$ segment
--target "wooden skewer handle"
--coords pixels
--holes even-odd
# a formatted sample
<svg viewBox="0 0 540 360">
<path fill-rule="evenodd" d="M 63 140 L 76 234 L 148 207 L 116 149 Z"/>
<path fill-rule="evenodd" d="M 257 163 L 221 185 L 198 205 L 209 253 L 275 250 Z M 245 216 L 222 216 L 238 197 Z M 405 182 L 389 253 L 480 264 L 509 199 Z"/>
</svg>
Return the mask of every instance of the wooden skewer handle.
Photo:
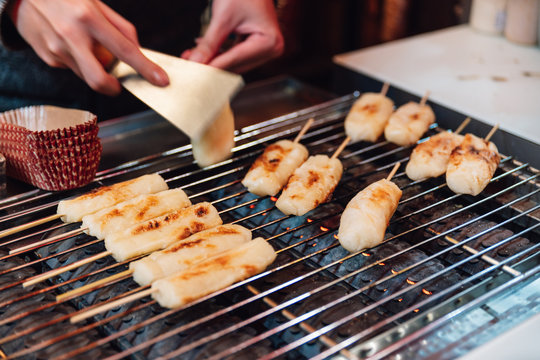
<svg viewBox="0 0 540 360">
<path fill-rule="evenodd" d="M 470 123 L 471 119 L 470 117 L 467 117 L 459 126 L 454 132 L 456 134 L 457 134 L 461 133 L 466 126 Z"/>
<path fill-rule="evenodd" d="M 53 237 L 44 239 L 40 241 L 36 242 L 23 246 L 10 250 L 9 255 L 21 253 L 31 249 L 52 243 L 56 242 L 58 240 L 71 237 L 81 233 L 86 229 L 81 229 L 79 228 Z"/>
<path fill-rule="evenodd" d="M 383 85 L 383 86 L 380 92 L 381 95 L 386 96 L 387 93 L 389 89 L 390 84 L 387 82 L 386 81 Z"/>
<path fill-rule="evenodd" d="M 56 301 L 59 302 L 70 297 L 73 297 L 85 293 L 102 285 L 127 276 L 131 275 L 133 272 L 133 270 L 129 269 L 119 273 L 109 276 L 93 282 L 61 294 L 56 297 Z"/>
<path fill-rule="evenodd" d="M 59 214 L 55 214 L 44 218 L 29 222 L 0 232 L 0 238 L 2 238 L 31 228 L 51 221 L 59 218 L 63 215 Z"/>
<path fill-rule="evenodd" d="M 486 136 L 484 139 L 487 143 L 499 128 L 499 124 L 497 123 L 490 131 Z"/>
<path fill-rule="evenodd" d="M 39 283 L 53 277 L 81 266 L 112 254 L 110 251 L 106 251 L 99 253 L 84 259 L 80 260 L 68 265 L 52 270 L 30 279 L 22 284 L 23 288 Z"/>
<path fill-rule="evenodd" d="M 347 145 L 350 141 L 351 140 L 349 136 L 346 137 L 346 138 L 336 150 L 332 156 L 331 159 L 333 159 L 337 158 Z"/>
<path fill-rule="evenodd" d="M 392 169 L 387 177 L 387 180 L 391 180 L 394 176 L 399 168 L 401 164 L 400 162 L 397 162 Z"/>
<path fill-rule="evenodd" d="M 313 123 L 314 122 L 314 118 L 310 118 L 302 128 L 296 137 L 293 142 L 297 144 L 300 140 L 309 129 Z"/>
<path fill-rule="evenodd" d="M 98 314 L 109 310 L 135 300 L 142 298 L 151 294 L 156 290 L 151 288 L 128 296 L 105 304 L 101 306 L 96 307 L 87 311 L 82 312 L 71 317 L 69 321 L 73 324 L 81 321 Z"/>
</svg>

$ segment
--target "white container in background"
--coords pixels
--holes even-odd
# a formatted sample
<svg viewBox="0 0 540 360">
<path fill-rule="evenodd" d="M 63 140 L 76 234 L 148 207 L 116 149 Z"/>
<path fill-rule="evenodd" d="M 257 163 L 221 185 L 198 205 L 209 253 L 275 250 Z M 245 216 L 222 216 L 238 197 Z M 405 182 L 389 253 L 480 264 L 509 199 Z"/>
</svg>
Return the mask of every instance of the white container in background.
<svg viewBox="0 0 540 360">
<path fill-rule="evenodd" d="M 536 45 L 538 37 L 539 15 L 540 0 L 509 0 L 507 6 L 507 18 L 504 32 L 507 39 L 514 42 L 526 45 Z"/>
<path fill-rule="evenodd" d="M 469 22 L 472 28 L 486 33 L 499 35 L 503 33 L 505 26 L 506 12 L 507 0 L 473 0 L 471 8 L 471 13 Z M 511 2 L 514 0 L 508 0 Z"/>
</svg>

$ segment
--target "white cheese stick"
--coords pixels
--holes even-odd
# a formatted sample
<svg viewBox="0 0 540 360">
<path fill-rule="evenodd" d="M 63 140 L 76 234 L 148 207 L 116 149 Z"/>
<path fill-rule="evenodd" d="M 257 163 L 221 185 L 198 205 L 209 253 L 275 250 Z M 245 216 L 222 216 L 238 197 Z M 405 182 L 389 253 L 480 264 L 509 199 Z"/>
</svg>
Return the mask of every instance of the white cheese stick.
<svg viewBox="0 0 540 360">
<path fill-rule="evenodd" d="M 92 214 L 86 215 L 82 218 L 82 223 L 81 228 L 86 228 L 87 233 L 99 239 L 104 239 L 111 233 L 123 230 L 135 224 L 190 206 L 191 202 L 183 190 L 179 188 L 162 191 L 157 193 L 140 195 L 134 198 L 104 209 Z"/>
<path fill-rule="evenodd" d="M 277 194 L 287 182 L 293 173 L 308 157 L 308 151 L 302 144 L 288 140 L 281 140 L 273 144 L 268 146 L 252 165 L 248 172 L 242 181 L 242 183 L 250 192 L 259 196 L 263 196 L 268 195 L 273 196 Z"/>
<path fill-rule="evenodd" d="M 234 133 L 235 127 L 234 120 L 234 116 L 229 104 L 227 103 L 214 121 L 209 126 L 199 139 L 191 139 L 193 156 L 200 167 L 204 167 L 218 163 L 230 157 L 235 143 L 234 138 Z"/>
<path fill-rule="evenodd" d="M 105 238 L 105 246 L 107 250 L 111 252 L 113 257 L 120 262 L 141 255 L 147 254 L 158 250 L 162 250 L 176 241 L 184 239 L 193 234 L 206 229 L 223 224 L 222 221 L 214 206 L 207 202 L 202 202 L 135 225 L 122 231 L 116 232 Z"/>
<path fill-rule="evenodd" d="M 351 142 L 365 141 L 374 142 L 381 136 L 388 121 L 393 111 L 394 105 L 392 100 L 380 93 L 365 93 L 355 102 L 345 119 L 344 125 L 346 134 L 351 138 Z"/>
<path fill-rule="evenodd" d="M 338 238 L 341 245 L 350 252 L 355 252 L 376 246 L 382 242 L 390 219 L 397 208 L 402 192 L 393 182 L 386 179 L 382 179 L 368 186 L 357 194 L 347 205 L 341 217 Z"/>
<path fill-rule="evenodd" d="M 325 155 L 316 155 L 308 158 L 308 160 L 298 168 L 294 172 L 276 203 L 276 207 L 285 214 L 292 214 L 300 216 L 315 208 L 330 197 L 342 176 L 343 168 L 339 159 L 335 158 L 330 158 Z"/>
<path fill-rule="evenodd" d="M 162 307 L 173 308 L 178 307 L 226 287 L 232 284 L 264 271 L 276 258 L 276 254 L 271 245 L 261 238 L 257 238 L 236 248 L 209 258 L 177 274 L 156 281 L 151 285 L 152 296 Z"/>
<path fill-rule="evenodd" d="M 445 173 L 447 168 L 451 152 L 455 148 L 462 143 L 465 136 L 449 132 L 442 132 L 431 137 L 426 141 L 416 146 L 412 152 L 408 163 L 405 170 L 408 177 L 412 180 L 418 180 L 433 177 L 437 177 Z"/>
<path fill-rule="evenodd" d="M 497 147 L 492 142 L 488 142 L 471 134 L 466 134 L 462 143 L 452 151 L 448 165 L 446 176 L 446 181 L 449 188 L 456 193 L 463 194 L 478 195 L 487 185 L 491 179 L 497 168 L 500 160 Z"/>
<path fill-rule="evenodd" d="M 242 226 L 233 224 L 225 224 L 206 230 L 197 233 L 183 240 L 174 243 L 165 249 L 160 251 L 153 252 L 148 256 L 136 261 L 130 263 L 129 267 L 133 272 L 133 278 L 139 285 L 144 286 L 152 283 L 157 280 L 184 270 L 197 263 L 222 252 L 235 248 L 252 239 L 251 231 Z"/>
<path fill-rule="evenodd" d="M 429 105 L 421 105 L 414 102 L 410 102 L 401 106 L 392 114 L 384 131 L 386 140 L 401 146 L 406 146 L 415 144 L 428 129 L 431 124 L 435 122 L 435 115 Z"/>
<path fill-rule="evenodd" d="M 102 187 L 73 199 L 60 201 L 57 208 L 57 214 L 62 215 L 61 219 L 65 222 L 76 222 L 80 221 L 84 215 L 90 214 L 102 209 L 130 199 L 141 194 L 155 193 L 160 191 L 167 190 L 168 186 L 162 177 L 157 174 L 150 174 L 141 176 L 137 178 L 112 185 Z"/>
</svg>

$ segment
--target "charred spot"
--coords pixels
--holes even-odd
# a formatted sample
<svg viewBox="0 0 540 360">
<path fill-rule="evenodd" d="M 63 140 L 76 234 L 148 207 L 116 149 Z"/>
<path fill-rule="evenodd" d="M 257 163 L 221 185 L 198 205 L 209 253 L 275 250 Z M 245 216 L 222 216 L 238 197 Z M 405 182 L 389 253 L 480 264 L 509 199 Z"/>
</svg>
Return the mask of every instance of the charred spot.
<svg viewBox="0 0 540 360">
<path fill-rule="evenodd" d="M 310 170 L 309 169 L 309 174 L 307 184 L 308 188 L 312 186 L 320 180 L 320 176 L 317 172 Z"/>
<path fill-rule="evenodd" d="M 277 158 L 273 158 L 275 159 L 271 159 L 270 158 L 269 163 L 276 163 L 281 161 L 281 159 Z"/>
<path fill-rule="evenodd" d="M 123 216 L 123 212 L 118 209 L 112 209 L 106 216 L 107 218 L 111 218 L 116 217 Z"/>
<path fill-rule="evenodd" d="M 81 199 L 89 199 L 94 198 L 110 191 L 113 190 L 113 186 L 104 186 L 90 191 L 89 193 L 80 196 L 77 199 L 83 200 Z"/>
<path fill-rule="evenodd" d="M 201 206 L 196 209 L 195 213 L 197 217 L 202 217 L 208 214 L 209 213 L 208 209 L 204 206 Z"/>
<path fill-rule="evenodd" d="M 371 199 L 376 202 L 382 202 L 387 200 L 390 198 L 391 194 L 382 187 L 377 187 L 373 190 L 372 194 Z"/>
<path fill-rule="evenodd" d="M 199 244 L 205 240 L 205 238 L 198 238 L 193 240 L 180 242 L 180 243 L 163 251 L 165 253 L 174 253 L 182 249 L 186 248 L 190 248 L 195 246 Z"/>
<path fill-rule="evenodd" d="M 416 113 L 415 113 L 411 115 L 411 119 L 414 120 L 418 120 L 420 118 L 420 114 Z"/>
<path fill-rule="evenodd" d="M 132 232 L 133 236 L 134 235 L 146 232 L 157 229 L 162 225 L 160 221 L 156 220 L 152 220 L 139 226 L 135 228 Z"/>
<path fill-rule="evenodd" d="M 379 106 L 376 104 L 365 104 L 361 109 L 361 111 L 371 113 L 375 113 L 379 110 Z"/>
<path fill-rule="evenodd" d="M 248 277 L 249 277 L 258 273 L 258 271 L 257 267 L 247 264 L 249 265 L 242 265 L 242 267 L 245 271 Z"/>
<path fill-rule="evenodd" d="M 191 229 L 192 233 L 196 233 L 201 231 L 205 229 L 205 225 L 204 223 L 196 222 L 192 222 L 191 225 Z"/>
<path fill-rule="evenodd" d="M 276 170 L 278 166 L 282 159 L 290 153 L 291 149 L 285 149 L 281 146 L 277 144 L 272 144 L 268 146 L 260 157 L 256 159 L 251 168 L 252 169 L 259 167 L 261 167 L 267 171 L 272 172 Z"/>
<path fill-rule="evenodd" d="M 240 234 L 240 232 L 234 229 L 232 229 L 224 227 L 219 227 L 219 228 L 214 231 L 210 232 L 212 233 L 207 234 L 211 236 L 216 235 L 227 235 Z"/>
<path fill-rule="evenodd" d="M 155 196 L 151 196 L 153 197 L 150 197 L 146 200 L 144 205 L 141 209 L 136 215 L 136 218 L 140 220 L 141 219 L 143 219 L 146 213 L 153 207 L 157 206 L 158 204 L 158 202 Z"/>
</svg>

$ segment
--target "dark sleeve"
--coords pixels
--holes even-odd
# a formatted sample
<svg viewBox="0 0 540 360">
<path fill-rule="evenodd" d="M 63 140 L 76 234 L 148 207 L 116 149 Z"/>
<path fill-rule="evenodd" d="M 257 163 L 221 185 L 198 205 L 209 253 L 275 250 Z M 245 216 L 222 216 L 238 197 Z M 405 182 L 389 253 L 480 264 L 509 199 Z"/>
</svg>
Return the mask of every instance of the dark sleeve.
<svg viewBox="0 0 540 360">
<path fill-rule="evenodd" d="M 12 0 L 0 0 L 0 44 L 7 48 L 14 49 L 19 49 L 24 48 L 28 46 L 24 39 L 19 34 L 7 12 L 8 5 Z"/>
</svg>

